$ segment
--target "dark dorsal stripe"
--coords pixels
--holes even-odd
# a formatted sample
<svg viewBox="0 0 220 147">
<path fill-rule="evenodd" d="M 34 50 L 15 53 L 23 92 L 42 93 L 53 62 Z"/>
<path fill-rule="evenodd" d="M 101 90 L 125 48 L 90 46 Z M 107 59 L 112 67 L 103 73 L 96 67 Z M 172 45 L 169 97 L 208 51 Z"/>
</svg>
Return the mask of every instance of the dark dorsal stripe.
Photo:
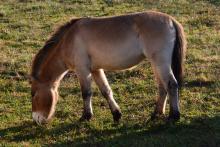
<svg viewBox="0 0 220 147">
<path fill-rule="evenodd" d="M 58 29 L 52 36 L 45 44 L 43 48 L 39 51 L 35 57 L 33 62 L 31 76 L 36 79 L 38 79 L 38 72 L 42 64 L 45 60 L 46 58 L 50 53 L 56 46 L 59 42 L 59 41 L 68 29 L 75 23 L 80 19 L 72 19 L 72 20 L 68 22 L 60 27 Z"/>
</svg>

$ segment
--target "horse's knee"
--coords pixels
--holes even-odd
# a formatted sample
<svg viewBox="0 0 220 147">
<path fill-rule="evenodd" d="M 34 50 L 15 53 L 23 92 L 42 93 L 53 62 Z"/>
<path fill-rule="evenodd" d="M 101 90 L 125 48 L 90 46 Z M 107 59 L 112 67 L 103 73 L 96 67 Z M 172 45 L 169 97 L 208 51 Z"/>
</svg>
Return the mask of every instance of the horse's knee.
<svg viewBox="0 0 220 147">
<path fill-rule="evenodd" d="M 91 100 L 92 94 L 91 90 L 82 90 L 82 96 L 84 105 L 84 109 L 83 116 L 84 117 L 87 119 L 87 118 L 90 119 L 92 115 L 92 107 Z"/>
<path fill-rule="evenodd" d="M 90 90 L 82 90 L 82 98 L 85 100 L 91 97 L 92 97 L 92 91 Z"/>
<path fill-rule="evenodd" d="M 178 90 L 178 84 L 176 80 L 172 79 L 170 79 L 167 86 L 168 88 L 168 92 L 172 93 L 174 91 Z"/>
<path fill-rule="evenodd" d="M 109 98 L 112 94 L 112 90 L 110 89 L 103 89 L 105 90 L 101 90 L 102 95 L 106 98 Z"/>
</svg>

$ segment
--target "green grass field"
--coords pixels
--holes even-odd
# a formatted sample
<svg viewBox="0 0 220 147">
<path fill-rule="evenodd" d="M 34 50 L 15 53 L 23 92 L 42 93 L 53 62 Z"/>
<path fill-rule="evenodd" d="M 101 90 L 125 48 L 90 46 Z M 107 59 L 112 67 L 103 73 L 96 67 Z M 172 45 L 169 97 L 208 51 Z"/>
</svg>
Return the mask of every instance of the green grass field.
<svg viewBox="0 0 220 147">
<path fill-rule="evenodd" d="M 169 0 L 165 1 L 159 0 L 70 0 L 1 0 L 0 3 L 0 146 L 71 146 L 163 146 L 201 146 L 220 146 L 220 0 Z M 74 73 L 69 74 L 61 83 L 60 92 L 60 98 L 56 109 L 56 113 L 53 121 L 45 126 L 38 126 L 33 123 L 31 116 L 31 103 L 30 86 L 27 78 L 30 71 L 31 63 L 34 56 L 58 26 L 75 17 L 83 17 L 90 16 L 95 17 L 116 15 L 144 11 L 147 10 L 155 10 L 167 13 L 173 16 L 183 24 L 187 36 L 188 46 L 185 68 L 185 81 L 180 95 L 181 115 L 180 121 L 174 124 L 165 122 L 161 120 L 149 122 L 150 115 L 153 111 L 157 94 L 157 90 L 149 63 L 146 61 L 142 62 L 139 66 L 131 71 L 115 72 L 107 72 L 107 76 L 113 90 L 115 98 L 121 108 L 123 115 L 121 122 L 118 125 L 113 123 L 112 116 L 107 104 L 106 100 L 102 97 L 95 84 L 93 84 L 93 98 L 94 118 L 89 122 L 78 122 L 82 112 L 82 100 L 78 81 Z"/>
</svg>

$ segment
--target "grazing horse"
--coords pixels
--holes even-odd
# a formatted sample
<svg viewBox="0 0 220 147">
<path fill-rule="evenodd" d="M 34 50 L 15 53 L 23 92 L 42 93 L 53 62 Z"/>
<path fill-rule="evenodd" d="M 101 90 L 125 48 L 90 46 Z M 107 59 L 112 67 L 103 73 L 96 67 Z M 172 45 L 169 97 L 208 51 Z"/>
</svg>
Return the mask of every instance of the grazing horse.
<svg viewBox="0 0 220 147">
<path fill-rule="evenodd" d="M 121 111 L 119 106 L 113 97 L 113 94 L 105 75 L 104 70 L 114 71 L 128 69 L 136 65 L 146 58 L 150 61 L 158 84 L 159 92 L 159 96 L 157 100 L 155 110 L 152 116 L 154 118 L 165 113 L 165 107 L 168 95 L 170 102 L 169 118 L 176 121 L 180 118 L 178 90 L 183 76 L 183 64 L 186 47 L 186 42 L 183 27 L 172 16 L 158 12 L 149 11 L 145 12 L 118 16 L 99 18 L 80 18 L 74 19 L 59 28 L 52 37 L 48 40 L 44 46 L 35 57 L 32 67 L 31 78 L 32 110 L 32 118 L 39 124 L 45 123 L 49 121 L 55 112 L 55 107 L 58 100 L 58 89 L 60 81 L 69 70 L 75 70 L 80 83 L 83 101 L 83 112 L 81 120 L 90 120 L 93 114 L 91 96 L 92 98 L 91 83 L 93 77 L 102 94 L 106 99 L 109 105 L 114 121 L 119 121 L 121 117 Z"/>
</svg>

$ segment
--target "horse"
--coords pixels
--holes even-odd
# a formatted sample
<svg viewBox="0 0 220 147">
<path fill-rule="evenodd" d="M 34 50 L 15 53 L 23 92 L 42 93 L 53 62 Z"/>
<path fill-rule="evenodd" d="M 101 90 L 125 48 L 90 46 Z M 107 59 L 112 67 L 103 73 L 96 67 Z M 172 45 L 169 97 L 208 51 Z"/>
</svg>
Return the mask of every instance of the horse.
<svg viewBox="0 0 220 147">
<path fill-rule="evenodd" d="M 120 108 L 113 96 L 112 90 L 105 75 L 104 71 L 114 71 L 130 69 L 142 61 L 146 58 L 150 63 L 157 81 L 159 92 L 158 97 L 156 100 L 156 105 L 151 117 L 153 119 L 165 114 L 165 109 L 167 98 L 169 96 L 169 114 L 168 119 L 177 121 L 180 119 L 179 96 L 179 91 L 183 77 L 183 66 L 185 57 L 186 45 L 186 41 L 182 25 L 170 15 L 164 13 L 153 11 L 145 11 L 123 15 L 107 17 L 94 18 L 90 17 L 80 18 L 75 18 L 60 27 L 49 39 L 36 55 L 32 63 L 30 78 L 32 101 L 32 116 L 34 121 L 38 124 L 48 123 L 54 115 L 55 109 L 58 99 L 58 88 L 61 80 L 68 71 L 74 71 L 79 80 L 83 102 L 83 111 L 80 120 L 85 121 L 89 120 L 93 117 L 91 81 L 94 80 L 103 95 L 107 101 L 115 122 L 117 122 L 121 119 L 122 115 Z"/>
</svg>

